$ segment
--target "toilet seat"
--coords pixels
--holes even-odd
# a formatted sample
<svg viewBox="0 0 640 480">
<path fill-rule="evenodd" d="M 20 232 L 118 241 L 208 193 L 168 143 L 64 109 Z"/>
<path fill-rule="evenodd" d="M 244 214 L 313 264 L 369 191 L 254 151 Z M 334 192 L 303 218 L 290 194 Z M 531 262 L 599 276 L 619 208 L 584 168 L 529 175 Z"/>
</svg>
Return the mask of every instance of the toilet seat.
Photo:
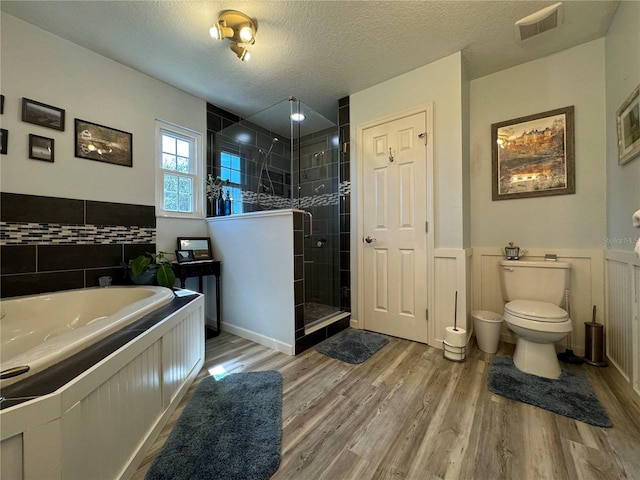
<svg viewBox="0 0 640 480">
<path fill-rule="evenodd" d="M 504 308 L 505 314 L 525 320 L 540 322 L 555 323 L 560 323 L 568 320 L 568 315 L 566 311 L 556 305 L 546 302 L 527 300 L 515 300 L 506 304 Z"/>
</svg>

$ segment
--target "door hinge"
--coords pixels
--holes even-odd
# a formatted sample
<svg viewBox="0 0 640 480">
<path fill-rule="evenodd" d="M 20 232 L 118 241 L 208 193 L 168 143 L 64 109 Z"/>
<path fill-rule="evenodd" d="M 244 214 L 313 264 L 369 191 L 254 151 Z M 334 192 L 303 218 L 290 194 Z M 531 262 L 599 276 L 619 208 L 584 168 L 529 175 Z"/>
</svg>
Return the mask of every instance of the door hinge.
<svg viewBox="0 0 640 480">
<path fill-rule="evenodd" d="M 428 137 L 426 132 L 423 132 L 418 135 L 419 138 L 423 138 L 425 143 L 423 144 L 427 145 L 427 139 Z"/>
<path fill-rule="evenodd" d="M 429 320 L 429 312 L 427 308 L 425 311 L 425 314 L 426 320 Z"/>
<path fill-rule="evenodd" d="M 426 221 L 425 224 L 425 233 L 428 233 L 428 221 Z"/>
</svg>

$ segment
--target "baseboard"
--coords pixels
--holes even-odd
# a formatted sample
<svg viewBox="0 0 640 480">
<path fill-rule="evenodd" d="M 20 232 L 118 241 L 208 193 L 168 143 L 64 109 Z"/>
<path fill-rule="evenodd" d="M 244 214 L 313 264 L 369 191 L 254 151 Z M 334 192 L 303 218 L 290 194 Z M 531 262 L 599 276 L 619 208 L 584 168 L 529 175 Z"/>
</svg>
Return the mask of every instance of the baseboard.
<svg viewBox="0 0 640 480">
<path fill-rule="evenodd" d="M 358 319 L 354 319 L 353 316 L 352 316 L 350 320 L 350 327 L 356 329 L 358 329 L 362 328 Z"/>
<path fill-rule="evenodd" d="M 222 330 L 255 342 L 285 354 L 290 355 L 294 355 L 295 353 L 294 345 L 290 345 L 270 337 L 239 327 L 235 325 L 222 322 Z"/>
</svg>

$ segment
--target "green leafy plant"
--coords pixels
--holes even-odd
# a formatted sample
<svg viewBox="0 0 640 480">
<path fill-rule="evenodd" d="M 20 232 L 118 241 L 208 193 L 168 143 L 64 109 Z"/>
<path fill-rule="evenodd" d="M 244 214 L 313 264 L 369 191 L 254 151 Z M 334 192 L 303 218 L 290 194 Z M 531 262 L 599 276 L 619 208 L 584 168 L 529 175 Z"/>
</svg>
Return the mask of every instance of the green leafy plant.
<svg viewBox="0 0 640 480">
<path fill-rule="evenodd" d="M 131 278 L 134 283 L 141 283 L 154 282 L 161 286 L 170 287 L 174 285 L 176 278 L 169 261 L 167 260 L 165 252 L 151 253 L 148 252 L 129 261 L 125 266 Z"/>
</svg>

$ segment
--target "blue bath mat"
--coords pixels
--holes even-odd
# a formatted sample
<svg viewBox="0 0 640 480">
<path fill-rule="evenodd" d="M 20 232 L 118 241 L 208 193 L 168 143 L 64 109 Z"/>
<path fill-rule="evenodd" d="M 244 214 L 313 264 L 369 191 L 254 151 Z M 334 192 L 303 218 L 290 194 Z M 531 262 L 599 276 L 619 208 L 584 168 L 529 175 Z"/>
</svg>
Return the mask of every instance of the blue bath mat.
<svg viewBox="0 0 640 480">
<path fill-rule="evenodd" d="M 279 467 L 281 449 L 282 375 L 275 371 L 265 371 L 233 374 L 228 375 L 217 381 L 211 376 L 201 381 L 170 434 L 162 450 L 154 460 L 145 478 L 149 480 L 197 480 L 214 479 L 237 480 L 265 480 L 271 477 Z"/>
<path fill-rule="evenodd" d="M 320 353 L 347 363 L 356 364 L 364 362 L 389 342 L 389 340 L 386 336 L 375 333 L 362 330 L 347 330 L 326 340 L 315 349 Z"/>
<path fill-rule="evenodd" d="M 613 425 L 606 412 L 598 400 L 588 379 L 583 373 L 576 371 L 563 370 L 559 379 L 549 379 L 525 373 L 515 367 L 512 357 L 507 355 L 498 355 L 493 358 L 489 370 L 487 385 L 489 390 L 498 395 L 514 400 L 530 404 L 585 423 L 601 427 L 612 427 Z"/>
</svg>

